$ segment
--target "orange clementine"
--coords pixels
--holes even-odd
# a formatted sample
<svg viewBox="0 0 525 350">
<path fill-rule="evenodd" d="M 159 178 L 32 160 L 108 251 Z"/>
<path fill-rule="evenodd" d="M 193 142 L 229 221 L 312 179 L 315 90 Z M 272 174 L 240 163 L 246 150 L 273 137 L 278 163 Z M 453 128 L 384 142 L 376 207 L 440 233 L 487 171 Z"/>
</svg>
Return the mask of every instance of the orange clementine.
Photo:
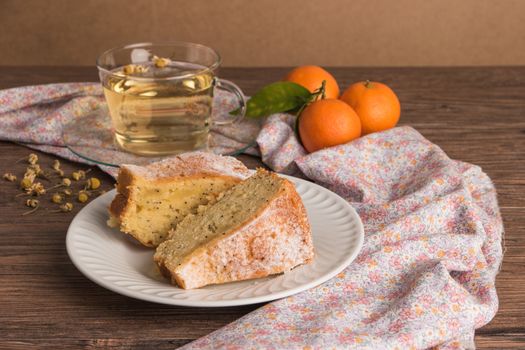
<svg viewBox="0 0 525 350">
<path fill-rule="evenodd" d="M 303 110 L 299 118 L 298 127 L 300 137 L 305 149 L 309 152 L 314 152 L 321 149 L 346 143 L 361 136 L 361 125 L 359 117 L 349 105 L 337 99 L 322 99 L 311 103 Z"/>
<path fill-rule="evenodd" d="M 286 81 L 294 82 L 306 88 L 311 92 L 313 92 L 321 87 L 323 80 L 326 80 L 325 93 L 325 98 L 338 98 L 340 91 L 338 84 L 334 77 L 329 72 L 318 66 L 308 65 L 298 67 L 289 72 L 283 80 Z"/>
<path fill-rule="evenodd" d="M 345 90 L 340 99 L 350 105 L 355 111 L 361 120 L 362 132 L 363 135 L 392 128 L 397 124 L 400 116 L 400 105 L 397 95 L 386 85 L 378 82 L 364 81 L 353 84 Z"/>
</svg>

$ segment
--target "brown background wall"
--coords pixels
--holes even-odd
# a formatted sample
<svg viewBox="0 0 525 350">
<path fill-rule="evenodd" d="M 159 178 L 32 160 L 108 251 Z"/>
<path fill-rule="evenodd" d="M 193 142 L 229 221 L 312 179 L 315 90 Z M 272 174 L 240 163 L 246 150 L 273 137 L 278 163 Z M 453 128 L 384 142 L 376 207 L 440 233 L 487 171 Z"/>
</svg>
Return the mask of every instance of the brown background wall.
<svg viewBox="0 0 525 350">
<path fill-rule="evenodd" d="M 329 66 L 481 65 L 525 65 L 525 1 L 515 0 L 328 0 L 324 1 L 290 0 L 100 0 L 73 1 L 69 0 L 0 0 L 0 65 L 93 65 L 98 53 L 112 47 L 133 42 L 181 40 L 204 43 L 217 49 L 222 54 L 224 66 L 290 66 L 309 63 Z"/>
</svg>

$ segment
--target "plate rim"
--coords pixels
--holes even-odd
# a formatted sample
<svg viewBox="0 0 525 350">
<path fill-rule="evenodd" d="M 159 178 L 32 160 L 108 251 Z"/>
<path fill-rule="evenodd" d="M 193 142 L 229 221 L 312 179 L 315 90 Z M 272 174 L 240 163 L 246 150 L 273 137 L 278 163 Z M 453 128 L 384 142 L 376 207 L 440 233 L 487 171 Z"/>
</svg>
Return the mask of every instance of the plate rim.
<svg viewBox="0 0 525 350">
<path fill-rule="evenodd" d="M 304 284 L 285 290 L 260 296 L 218 301 L 203 300 L 197 301 L 193 300 L 173 299 L 169 299 L 155 295 L 144 294 L 139 291 L 134 291 L 122 286 L 115 285 L 108 281 L 95 275 L 90 269 L 85 267 L 74 254 L 73 249 L 73 239 L 75 226 L 76 222 L 81 220 L 81 214 L 89 211 L 100 204 L 96 203 L 106 197 L 113 196 L 116 190 L 113 189 L 98 197 L 80 210 L 74 217 L 69 226 L 66 235 L 66 250 L 69 258 L 75 267 L 87 278 L 96 284 L 113 292 L 128 297 L 139 300 L 174 306 L 197 307 L 223 307 L 248 305 L 272 301 L 284 298 L 318 286 L 331 279 L 341 272 L 353 262 L 362 249 L 364 242 L 364 227 L 360 216 L 350 203 L 334 192 L 324 187 L 312 182 L 293 176 L 282 174 L 277 174 L 293 182 L 303 182 L 320 190 L 329 192 L 343 202 L 348 208 L 357 226 L 358 235 L 355 250 L 345 258 L 345 259 L 329 272 Z"/>
</svg>

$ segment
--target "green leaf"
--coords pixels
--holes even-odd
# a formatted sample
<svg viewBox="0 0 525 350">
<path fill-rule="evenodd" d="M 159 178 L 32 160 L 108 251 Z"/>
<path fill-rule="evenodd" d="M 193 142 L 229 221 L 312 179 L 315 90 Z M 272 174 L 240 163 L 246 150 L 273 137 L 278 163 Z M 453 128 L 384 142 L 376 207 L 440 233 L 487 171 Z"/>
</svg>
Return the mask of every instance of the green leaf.
<svg viewBox="0 0 525 350">
<path fill-rule="evenodd" d="M 250 118 L 255 118 L 269 115 L 275 113 L 285 112 L 297 109 L 309 101 L 311 94 L 307 89 L 300 85 L 292 82 L 277 82 L 268 85 L 262 88 L 249 99 L 247 103 L 247 107 L 246 116 Z M 238 109 L 229 113 L 235 115 L 239 113 Z"/>
</svg>

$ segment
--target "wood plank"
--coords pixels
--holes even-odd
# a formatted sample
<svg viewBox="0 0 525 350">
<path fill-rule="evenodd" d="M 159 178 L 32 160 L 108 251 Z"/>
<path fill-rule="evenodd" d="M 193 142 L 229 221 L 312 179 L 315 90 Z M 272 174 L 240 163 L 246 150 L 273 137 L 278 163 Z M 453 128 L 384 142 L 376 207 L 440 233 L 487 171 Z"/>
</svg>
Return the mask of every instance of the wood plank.
<svg viewBox="0 0 525 350">
<path fill-rule="evenodd" d="M 476 344 L 479 349 L 509 350 L 514 349 L 525 349 L 525 332 L 515 332 L 503 330 L 501 332 L 479 335 L 476 338 Z"/>
</svg>

